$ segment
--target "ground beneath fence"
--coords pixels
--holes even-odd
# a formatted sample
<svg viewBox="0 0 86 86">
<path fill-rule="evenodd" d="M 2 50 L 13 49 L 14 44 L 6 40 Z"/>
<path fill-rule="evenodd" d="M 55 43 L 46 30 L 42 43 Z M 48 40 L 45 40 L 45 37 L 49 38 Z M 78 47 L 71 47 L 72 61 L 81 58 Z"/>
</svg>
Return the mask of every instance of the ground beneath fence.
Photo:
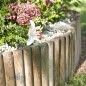
<svg viewBox="0 0 86 86">
<path fill-rule="evenodd" d="M 76 74 L 86 74 L 86 37 L 82 36 L 81 41 L 82 51 L 80 59 L 79 64 L 76 71 Z"/>
</svg>

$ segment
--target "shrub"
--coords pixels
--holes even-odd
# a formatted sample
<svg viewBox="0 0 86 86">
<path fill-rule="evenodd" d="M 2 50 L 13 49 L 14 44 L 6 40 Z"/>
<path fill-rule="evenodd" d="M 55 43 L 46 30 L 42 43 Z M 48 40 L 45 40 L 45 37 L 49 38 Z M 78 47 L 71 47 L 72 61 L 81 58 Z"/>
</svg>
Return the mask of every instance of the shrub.
<svg viewBox="0 0 86 86">
<path fill-rule="evenodd" d="M 0 11 L 0 45 L 5 44 L 3 43 L 7 43 L 12 46 L 17 46 L 17 47 L 25 45 L 28 38 L 27 35 L 29 26 L 29 22 L 32 18 L 37 26 L 41 26 L 43 28 L 47 25 L 51 23 L 54 23 L 59 21 L 60 20 L 65 18 L 66 17 L 64 11 L 64 10 L 68 10 L 71 5 L 73 5 L 78 6 L 78 2 L 71 2 L 74 0 L 53 0 L 53 3 L 52 1 L 46 2 L 45 3 L 41 0 L 30 0 L 31 2 L 17 4 L 16 2 L 14 3 L 10 3 L 15 1 L 13 0 L 5 0 L 4 3 L 4 5 L 2 5 L 2 1 L 0 1 L 1 6 Z M 5 4 L 6 4 L 9 3 L 6 7 Z M 21 0 L 23 1 L 25 2 L 26 0 Z M 22 1 L 20 0 L 18 0 L 18 1 Z"/>
<path fill-rule="evenodd" d="M 11 4 L 6 5 L 8 6 L 3 6 L 0 11 L 0 21 L 1 19 L 0 24 L 0 40 L 1 38 L 0 42 L 0 46 L 1 45 L 5 43 L 10 44 L 8 45 L 17 47 L 26 45 L 26 42 L 28 38 L 27 33 L 28 33 L 28 29 L 26 28 L 29 28 L 29 23 L 30 19 L 34 19 L 32 18 L 37 17 L 41 15 L 40 12 L 40 11 L 36 5 L 31 3 L 23 3 L 19 4 L 15 3 L 11 3 Z"/>
<path fill-rule="evenodd" d="M 65 11 L 65 10 L 69 10 L 71 6 L 78 6 L 80 2 L 79 0 L 78 1 L 76 0 L 75 1 L 71 0 L 53 0 L 51 1 L 45 0 L 49 2 L 46 2 L 46 5 L 45 3 L 43 4 L 42 0 L 39 0 L 37 3 L 37 0 L 33 1 L 35 0 L 31 0 L 35 3 L 36 3 L 40 10 L 42 15 L 41 14 L 40 18 L 35 18 L 34 20 L 36 24 L 36 25 L 40 25 L 44 27 L 45 26 L 50 23 L 54 23 L 60 21 L 58 20 L 62 20 L 66 18 Z"/>
<path fill-rule="evenodd" d="M 12 46 L 19 47 L 20 45 L 23 46 L 26 44 L 27 38 L 28 38 L 26 34 L 28 33 L 28 28 L 27 30 L 28 26 L 21 26 L 13 22 L 8 21 L 6 18 L 7 14 L 9 11 L 10 10 L 5 7 L 3 7 L 0 11 L 0 45 L 5 44 L 3 43 L 7 43 Z"/>
</svg>

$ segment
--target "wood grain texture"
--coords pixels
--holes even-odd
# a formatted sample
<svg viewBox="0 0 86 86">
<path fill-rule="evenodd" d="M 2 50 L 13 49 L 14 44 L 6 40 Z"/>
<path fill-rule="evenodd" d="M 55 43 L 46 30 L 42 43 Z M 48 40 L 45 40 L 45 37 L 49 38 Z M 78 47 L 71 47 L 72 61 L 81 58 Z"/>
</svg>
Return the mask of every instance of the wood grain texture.
<svg viewBox="0 0 86 86">
<path fill-rule="evenodd" d="M 14 60 L 15 74 L 16 82 L 16 86 L 25 86 L 25 81 L 24 76 L 25 78 L 24 73 L 24 61 L 23 63 L 24 59 L 23 61 L 23 55 L 22 50 L 18 50 L 13 52 Z"/>
<path fill-rule="evenodd" d="M 14 62 L 12 52 L 5 52 L 7 53 L 3 53 L 4 66 L 5 72 L 6 86 L 16 86 L 15 83 L 15 79 L 14 66 Z"/>
<path fill-rule="evenodd" d="M 69 61 L 69 76 L 72 76 L 72 64 L 73 66 L 72 61 L 72 34 L 70 34 L 69 37 L 69 50 L 70 48 L 69 52 L 70 52 L 68 63 Z"/>
<path fill-rule="evenodd" d="M 41 86 L 42 85 L 41 74 L 41 50 L 39 46 L 34 46 L 30 47 L 32 48 L 32 57 L 33 63 L 33 67 L 34 81 L 34 86 Z"/>
<path fill-rule="evenodd" d="M 49 73 L 48 66 L 49 60 L 48 56 L 49 58 L 49 53 L 48 49 L 49 49 L 47 44 L 45 43 L 44 43 L 40 45 L 41 49 L 41 65 L 42 79 L 42 86 L 49 86 L 49 82 L 48 84 L 49 80 L 48 76 L 49 78 Z"/>
<path fill-rule="evenodd" d="M 79 48 L 78 43 L 78 31 L 77 24 L 77 20 L 75 23 L 75 63 L 73 64 L 75 64 L 74 68 L 75 66 L 74 70 L 76 70 L 78 58 L 79 58 L 78 55 L 78 46 Z"/>
<path fill-rule="evenodd" d="M 6 82 L 5 84 L 5 78 L 4 67 L 3 58 L 1 54 L 0 55 L 0 85 L 5 86 Z"/>
<path fill-rule="evenodd" d="M 73 45 L 73 72 L 75 72 L 75 31 L 73 34 L 73 43 L 72 41 Z"/>
<path fill-rule="evenodd" d="M 69 68 L 69 62 L 68 61 L 70 52 L 68 51 L 70 51 L 69 48 L 69 35 L 67 35 L 66 38 L 66 79 L 67 81 L 69 77 L 69 73 L 68 68 L 69 70 L 68 66 Z"/>
<path fill-rule="evenodd" d="M 79 39 L 79 57 L 81 54 L 81 29 L 80 20 L 80 16 L 79 14 L 77 23 L 78 27 L 77 26 L 78 31 L 79 35 L 78 33 Z"/>
<path fill-rule="evenodd" d="M 33 80 L 33 76 L 32 63 L 32 57 L 30 56 L 32 56 L 31 52 L 31 48 L 29 48 L 31 47 L 27 48 L 23 50 L 24 54 L 24 60 L 25 72 L 25 80 L 26 86 L 33 86 L 33 82 L 34 84 Z"/>
<path fill-rule="evenodd" d="M 70 72 L 71 70 L 70 75 L 73 76 L 73 63 L 74 65 L 73 58 L 74 60 L 73 55 L 73 36 L 71 32 L 70 37 L 70 65 L 71 69 Z"/>
<path fill-rule="evenodd" d="M 81 51 L 81 34 L 80 21 L 80 15 L 77 15 L 76 24 L 76 29 L 77 33 L 76 31 L 77 39 L 76 38 L 77 42 L 77 54 L 76 63 L 77 67 L 79 62 Z"/>
<path fill-rule="evenodd" d="M 72 75 L 71 74 L 71 38 L 69 34 L 69 50 L 68 54 L 69 52 L 68 63 L 68 76 Z"/>
<path fill-rule="evenodd" d="M 65 40 L 63 36 L 61 39 L 61 50 L 60 63 L 60 85 L 63 85 L 64 86 L 65 78 L 65 70 L 66 60 L 65 62 L 66 55 L 65 57 L 66 53 L 66 50 L 65 45 L 66 47 L 65 42 Z"/>
<path fill-rule="evenodd" d="M 61 52 L 60 49 L 61 51 L 60 47 L 61 49 L 60 40 L 59 39 L 55 39 L 54 44 L 55 53 L 54 51 L 55 55 L 55 60 L 54 58 L 55 62 L 54 60 L 55 63 L 54 64 L 55 68 L 54 66 L 55 70 L 54 69 L 55 76 L 55 86 L 59 86 L 59 83 L 60 79 L 59 81 L 60 77 L 60 54 Z"/>
<path fill-rule="evenodd" d="M 49 86 L 54 86 L 54 84 L 55 80 L 53 79 L 55 79 L 54 76 L 54 45 L 53 41 L 49 41 L 51 42 L 48 42 L 49 52 Z"/>
</svg>

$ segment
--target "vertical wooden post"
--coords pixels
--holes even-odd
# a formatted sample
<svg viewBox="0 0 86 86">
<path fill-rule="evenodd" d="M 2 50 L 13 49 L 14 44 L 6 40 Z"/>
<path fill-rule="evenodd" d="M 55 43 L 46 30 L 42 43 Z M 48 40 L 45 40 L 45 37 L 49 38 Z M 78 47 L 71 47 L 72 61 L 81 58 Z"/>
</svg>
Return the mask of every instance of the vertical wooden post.
<svg viewBox="0 0 86 86">
<path fill-rule="evenodd" d="M 73 43 L 72 41 L 73 45 L 73 74 L 75 71 L 75 32 L 73 32 Z"/>
<path fill-rule="evenodd" d="M 23 61 L 23 55 L 22 50 L 18 50 L 13 52 L 14 60 L 15 74 L 16 82 L 16 86 L 25 86 L 25 82 L 24 69 L 24 61 L 23 63 L 24 59 Z M 11 84 L 11 86 L 12 86 L 12 85 Z"/>
<path fill-rule="evenodd" d="M 77 30 L 77 20 L 76 22 L 75 25 L 76 23 L 75 28 L 75 70 L 76 70 L 78 58 L 78 48 L 77 50 L 78 46 L 78 42 L 77 39 L 78 41 L 77 33 L 78 35 Z"/>
<path fill-rule="evenodd" d="M 59 86 L 60 85 L 59 81 L 60 82 L 59 78 L 60 80 L 60 56 L 61 50 L 60 52 L 61 48 L 60 41 L 58 38 L 55 38 L 54 44 L 55 52 L 54 51 L 55 55 L 55 62 L 54 60 L 55 63 L 54 64 L 55 68 L 54 66 L 55 70 L 54 71 L 55 75 L 54 73 L 55 77 L 54 76 L 55 79 L 55 86 Z"/>
<path fill-rule="evenodd" d="M 69 50 L 69 35 L 67 35 L 66 38 L 66 80 L 68 80 L 69 76 L 69 70 L 68 72 L 69 68 L 69 63 L 68 58 L 69 60 L 69 53 L 70 55 Z"/>
<path fill-rule="evenodd" d="M 65 45 L 66 47 L 65 42 L 65 40 L 63 36 L 61 39 L 61 51 L 60 64 L 60 85 L 63 85 L 64 86 L 65 80 L 65 70 L 66 60 L 65 62 L 66 55 L 65 57 L 66 53 L 66 50 Z"/>
<path fill-rule="evenodd" d="M 77 19 L 76 17 L 76 27 L 77 35 L 76 33 L 77 37 L 77 52 L 78 56 L 77 54 L 78 58 L 77 56 L 77 61 L 76 65 L 78 65 L 79 61 L 79 58 L 81 54 L 81 34 L 80 21 L 80 14 L 78 12 L 76 15 Z"/>
<path fill-rule="evenodd" d="M 44 43 L 40 45 L 41 49 L 41 65 L 42 79 L 42 86 L 49 86 L 49 77 L 48 79 L 49 75 L 48 65 L 49 67 L 48 63 L 50 62 L 48 62 L 49 60 L 48 56 L 49 58 L 49 53 L 48 55 L 49 51 L 48 49 L 49 49 L 47 44 L 45 43 Z"/>
<path fill-rule="evenodd" d="M 25 80 L 26 86 L 33 86 L 34 81 L 33 83 L 34 80 L 33 79 L 33 72 L 32 68 L 33 70 L 32 65 L 32 56 L 31 58 L 32 55 L 30 46 L 29 48 L 26 48 L 23 50 L 24 54 L 24 60 L 25 72 Z"/>
<path fill-rule="evenodd" d="M 69 50 L 68 54 L 69 52 L 68 63 L 68 75 L 70 78 L 71 72 L 71 38 L 69 34 L 68 38 L 69 36 Z"/>
<path fill-rule="evenodd" d="M 4 67 L 3 58 L 1 54 L 0 55 L 0 85 L 2 86 L 6 86 L 5 83 L 6 85 L 5 80 L 5 76 Z"/>
<path fill-rule="evenodd" d="M 6 85 L 7 86 L 16 86 L 15 83 L 16 85 L 15 81 L 15 77 L 14 66 L 14 62 L 12 52 L 5 52 L 7 53 L 3 53 L 4 67 L 5 71 Z"/>
<path fill-rule="evenodd" d="M 54 86 L 55 81 L 54 78 L 54 45 L 53 41 L 49 41 L 51 42 L 48 42 L 49 52 L 49 86 Z"/>
<path fill-rule="evenodd" d="M 71 32 L 69 36 L 70 42 L 70 46 L 69 47 L 70 51 L 69 64 L 69 76 L 72 76 L 72 64 L 73 66 L 72 62 L 72 58 L 73 60 L 72 55 L 72 34 Z"/>
<path fill-rule="evenodd" d="M 32 56 L 33 62 L 33 66 L 34 80 L 34 86 L 41 86 L 42 83 L 40 82 L 42 82 L 41 77 L 41 51 L 39 46 L 33 45 L 35 46 L 30 47 L 32 48 Z"/>
<path fill-rule="evenodd" d="M 71 76 L 73 76 L 73 69 L 74 59 L 73 55 L 74 57 L 73 52 L 73 34 L 71 32 L 70 37 L 70 57 L 71 63 L 70 61 L 71 65 L 70 63 L 71 67 Z"/>
<path fill-rule="evenodd" d="M 76 49 L 77 45 L 77 40 L 76 42 L 77 38 L 77 34 L 76 36 L 77 32 L 76 27 L 77 29 L 76 25 L 76 21 L 74 21 L 73 20 L 72 25 L 74 28 L 74 33 L 76 34 L 73 34 L 74 42 L 74 72 L 76 68 L 76 64 L 77 52 L 77 47 Z"/>
</svg>

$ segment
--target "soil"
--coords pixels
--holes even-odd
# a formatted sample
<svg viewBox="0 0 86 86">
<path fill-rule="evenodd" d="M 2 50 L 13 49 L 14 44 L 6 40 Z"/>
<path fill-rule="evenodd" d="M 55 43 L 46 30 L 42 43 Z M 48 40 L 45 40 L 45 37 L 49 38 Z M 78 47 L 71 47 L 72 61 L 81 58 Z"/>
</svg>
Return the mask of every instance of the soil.
<svg viewBox="0 0 86 86">
<path fill-rule="evenodd" d="M 84 36 L 82 36 L 81 39 L 81 44 L 82 52 L 80 58 L 79 64 L 76 71 L 76 74 L 86 74 L 86 37 Z"/>
</svg>

